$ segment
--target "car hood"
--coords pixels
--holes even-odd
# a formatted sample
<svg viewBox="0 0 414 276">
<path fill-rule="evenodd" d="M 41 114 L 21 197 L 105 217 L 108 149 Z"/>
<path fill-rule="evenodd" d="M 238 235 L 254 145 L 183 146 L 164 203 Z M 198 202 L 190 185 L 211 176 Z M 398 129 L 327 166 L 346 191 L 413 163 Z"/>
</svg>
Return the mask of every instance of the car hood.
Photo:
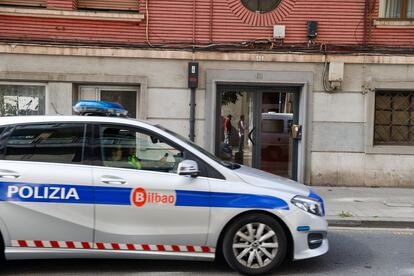
<svg viewBox="0 0 414 276">
<path fill-rule="evenodd" d="M 249 184 L 260 187 L 272 189 L 289 193 L 293 195 L 297 195 L 308 196 L 310 193 L 310 189 L 306 186 L 295 181 L 279 176 L 275 175 L 256 169 L 251 168 L 246 166 L 242 166 L 233 172 L 241 178 L 241 179 Z"/>
</svg>

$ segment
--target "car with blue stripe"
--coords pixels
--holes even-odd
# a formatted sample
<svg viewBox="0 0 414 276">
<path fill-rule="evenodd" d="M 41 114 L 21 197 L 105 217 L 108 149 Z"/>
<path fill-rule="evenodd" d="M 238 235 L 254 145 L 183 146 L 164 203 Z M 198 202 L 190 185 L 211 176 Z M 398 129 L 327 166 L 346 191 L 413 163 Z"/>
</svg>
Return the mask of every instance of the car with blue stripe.
<svg viewBox="0 0 414 276">
<path fill-rule="evenodd" d="M 1 252 L 7 260 L 49 258 L 116 258 L 204 260 L 208 261 L 223 257 L 232 268 L 241 273 L 254 275 L 266 273 L 277 268 L 285 258 L 300 260 L 322 255 L 328 251 L 327 226 L 323 201 L 312 189 L 294 181 L 244 166 L 221 160 L 199 146 L 162 126 L 123 117 L 122 107 L 108 104 L 105 116 L 28 116 L 0 118 L 0 240 Z M 87 108 L 80 113 L 89 113 Z M 119 116 L 106 116 L 115 113 Z"/>
</svg>

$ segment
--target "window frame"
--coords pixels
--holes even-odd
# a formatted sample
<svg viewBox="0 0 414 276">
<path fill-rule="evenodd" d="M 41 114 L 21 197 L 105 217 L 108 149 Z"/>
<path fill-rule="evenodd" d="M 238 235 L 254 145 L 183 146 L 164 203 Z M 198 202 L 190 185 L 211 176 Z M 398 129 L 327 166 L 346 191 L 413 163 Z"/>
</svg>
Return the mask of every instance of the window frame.
<svg viewBox="0 0 414 276">
<path fill-rule="evenodd" d="M 39 5 L 29 4 L 31 3 L 26 4 L 20 3 L 16 3 L 13 1 L 6 1 L 8 2 L 12 2 L 9 4 L 1 3 L 0 1 L 0 6 L 9 7 L 33 8 L 46 9 L 47 7 L 47 0 L 43 0 L 41 1 L 36 1 L 40 4 Z M 34 2 L 32 1 L 25 1 L 28 2 Z"/>
<path fill-rule="evenodd" d="M 165 142 L 176 149 L 185 152 L 191 156 L 192 160 L 196 161 L 200 169 L 204 168 L 204 175 L 200 175 L 199 177 L 214 179 L 225 180 L 225 177 L 221 173 L 190 150 L 189 149 L 177 144 L 177 143 L 166 137 L 157 132 L 148 129 L 143 127 L 119 123 L 96 123 L 94 129 L 94 137 L 93 141 L 98 141 L 97 144 L 94 142 L 93 147 L 96 149 L 92 152 L 94 153 L 93 159 L 98 160 L 94 162 L 94 164 L 101 167 L 113 169 L 117 169 L 117 167 L 108 167 L 103 164 L 100 139 L 101 128 L 106 127 L 116 127 L 123 128 L 142 133 L 147 135 L 154 136 L 159 139 Z M 130 169 L 132 171 L 138 171 L 153 173 L 159 173 L 172 175 L 176 175 L 176 173 L 158 171 L 146 170 L 138 170 Z M 127 169 L 129 168 L 118 168 L 121 169 Z"/>
<path fill-rule="evenodd" d="M 8 82 L 0 81 L 0 87 L 1 85 L 20 86 L 40 86 L 44 87 L 45 91 L 45 104 L 44 108 L 45 114 L 40 114 L 35 116 L 43 116 L 49 114 L 49 99 L 50 99 L 48 86 L 46 83 L 40 82 Z M 23 115 L 18 115 L 21 116 L 25 116 Z"/>
<path fill-rule="evenodd" d="M 102 92 L 108 91 L 131 92 L 136 92 L 135 111 L 136 118 L 145 118 L 144 110 L 145 109 L 142 103 L 143 96 L 142 93 L 142 84 L 139 84 L 135 86 L 121 86 L 111 85 L 113 86 L 107 85 L 79 85 L 78 89 L 77 94 L 78 99 L 83 100 L 96 100 L 101 101 L 102 96 Z M 133 118 L 135 117 L 131 117 L 129 113 L 128 116 Z"/>
<path fill-rule="evenodd" d="M 383 21 L 407 21 L 414 20 L 414 17 L 408 17 L 408 1 L 410 0 L 401 0 L 402 2 L 400 10 L 400 17 L 385 17 L 386 10 L 386 4 L 388 0 L 380 0 L 380 2 L 379 19 Z"/>
<path fill-rule="evenodd" d="M 386 154 L 409 155 L 414 155 L 414 146 L 410 145 L 374 145 L 375 111 L 375 96 L 377 91 L 413 91 L 414 83 L 414 79 L 412 80 L 379 81 L 375 80 L 370 86 L 369 90 L 366 91 L 365 110 L 366 110 L 365 117 L 366 115 L 365 134 L 365 153 L 370 154 Z"/>
<path fill-rule="evenodd" d="M 76 166 L 83 165 L 88 165 L 86 160 L 88 155 L 89 150 L 89 146 L 91 139 L 90 133 L 88 130 L 88 123 L 80 121 L 45 121 L 47 122 L 25 123 L 20 123 L 1 126 L 7 128 L 3 132 L 0 137 L 0 160 L 8 162 L 8 161 L 15 162 L 31 162 L 40 163 L 55 164 Z M 82 146 L 81 162 L 77 163 L 55 162 L 40 161 L 22 160 L 15 160 L 5 159 L 6 154 L 7 150 L 7 143 L 11 135 L 16 128 L 16 127 L 25 126 L 46 125 L 45 124 L 84 124 L 84 142 Z"/>
<path fill-rule="evenodd" d="M 105 7 L 105 3 L 104 5 L 101 5 L 102 1 L 98 1 L 92 2 L 94 1 L 88 0 L 85 0 L 81 1 L 77 1 L 77 3 L 76 7 L 78 11 L 90 11 L 107 12 L 128 13 L 130 13 L 135 14 L 140 13 L 140 9 L 141 1 L 137 0 L 132 1 L 130 2 L 135 2 L 135 6 L 134 9 L 130 8 L 125 8 L 127 5 L 122 6 L 123 8 L 116 8 L 110 7 L 111 5 Z M 88 2 L 89 3 L 82 3 L 84 2 Z M 100 2 L 101 3 L 96 3 L 96 2 Z M 81 3 L 78 2 L 83 2 Z"/>
<path fill-rule="evenodd" d="M 408 110 L 399 110 L 394 107 L 395 103 L 392 96 L 387 100 L 390 100 L 390 106 L 392 107 L 386 108 L 377 108 L 377 98 L 380 93 L 385 95 L 380 96 L 387 96 L 395 94 L 398 95 L 404 94 L 408 94 L 407 96 L 411 98 L 408 104 L 410 106 L 414 104 L 414 90 L 410 91 L 403 91 L 399 90 L 395 91 L 377 90 L 375 94 L 374 127 L 374 140 L 373 142 L 375 146 L 379 145 L 392 146 L 396 145 L 399 146 L 414 146 L 414 142 L 409 142 L 411 136 L 409 128 L 414 127 L 414 121 L 411 120 L 411 115 L 414 115 L 414 111 L 409 106 Z M 393 128 L 400 127 L 408 128 L 408 134 L 407 132 L 408 140 L 405 142 L 399 142 L 392 139 Z M 382 142 L 375 139 L 375 133 L 377 127 L 386 127 L 390 127 L 389 140 Z M 397 124 L 393 123 L 393 116 L 397 112 L 408 112 L 408 124 Z M 377 123 L 377 112 L 385 112 L 390 113 L 390 124 L 384 123 Z"/>
<path fill-rule="evenodd" d="M 243 6 L 250 11 L 256 13 L 265 14 L 273 11 L 277 9 L 280 5 L 282 1 L 283 0 L 273 0 L 279 2 L 272 4 L 272 9 L 268 10 L 261 10 L 261 8 L 262 4 L 261 4 L 263 0 L 256 0 L 257 2 L 257 9 L 253 9 L 249 7 L 249 3 L 245 3 L 246 1 L 250 1 L 248 0 L 240 0 Z"/>
</svg>

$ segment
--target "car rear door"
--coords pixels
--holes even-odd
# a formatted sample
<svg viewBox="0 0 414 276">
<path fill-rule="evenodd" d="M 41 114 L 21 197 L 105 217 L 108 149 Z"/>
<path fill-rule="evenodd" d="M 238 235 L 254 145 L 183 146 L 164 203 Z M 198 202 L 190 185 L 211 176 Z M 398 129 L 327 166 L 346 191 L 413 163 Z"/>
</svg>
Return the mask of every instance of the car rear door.
<svg viewBox="0 0 414 276">
<path fill-rule="evenodd" d="M 26 124 L 10 127 L 3 132 L 1 149 L 0 172 L 0 217 L 7 230 L 9 238 L 5 246 L 26 247 L 75 248 L 92 248 L 93 236 L 94 204 L 91 167 L 83 164 L 87 141 L 87 124 L 80 122 L 73 123 L 67 122 L 55 122 L 57 123 Z"/>
<path fill-rule="evenodd" d="M 206 243 L 209 221 L 209 178 L 201 177 L 194 178 L 178 175 L 176 171 L 179 162 L 187 157 L 183 150 L 168 142 L 161 136 L 142 129 L 118 125 L 101 125 L 99 133 L 99 142 L 101 146 L 100 157 L 103 163 L 101 167 L 94 167 L 93 176 L 96 187 L 96 206 L 95 241 L 99 249 L 114 249 L 154 251 L 173 251 L 208 252 L 209 248 L 201 247 Z"/>
</svg>

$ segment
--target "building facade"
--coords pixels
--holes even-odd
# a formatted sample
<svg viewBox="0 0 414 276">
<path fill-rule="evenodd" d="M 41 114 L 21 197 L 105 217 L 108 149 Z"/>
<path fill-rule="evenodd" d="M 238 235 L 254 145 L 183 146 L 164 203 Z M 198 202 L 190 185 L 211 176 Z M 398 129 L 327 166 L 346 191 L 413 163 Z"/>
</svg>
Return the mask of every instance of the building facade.
<svg viewBox="0 0 414 276">
<path fill-rule="evenodd" d="M 293 178 L 312 185 L 414 187 L 414 66 L 414 0 L 353 0 L 349 1 L 263 0 L 112 0 L 47 0 L 25 1 L 0 0 L 0 115 L 72 114 L 72 104 L 81 98 L 122 102 L 131 116 L 161 124 L 187 137 L 194 121 L 196 143 L 224 158 Z M 190 112 L 191 90 L 188 86 L 189 62 L 197 62 L 199 66 L 198 87 L 195 91 L 195 116 Z M 225 150 L 223 123 L 228 116 L 232 114 L 232 129 L 229 141 L 232 151 Z M 243 141 L 238 132 L 242 114 L 244 118 Z"/>
</svg>

